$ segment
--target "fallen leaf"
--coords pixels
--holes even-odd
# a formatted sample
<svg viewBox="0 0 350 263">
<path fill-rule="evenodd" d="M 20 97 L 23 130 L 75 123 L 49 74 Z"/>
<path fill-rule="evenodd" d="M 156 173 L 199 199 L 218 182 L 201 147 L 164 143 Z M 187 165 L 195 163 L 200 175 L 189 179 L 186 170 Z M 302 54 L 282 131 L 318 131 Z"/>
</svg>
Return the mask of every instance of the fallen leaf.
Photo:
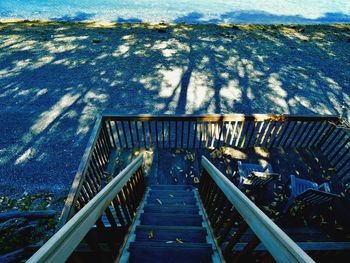
<svg viewBox="0 0 350 263">
<path fill-rule="evenodd" d="M 162 205 L 162 201 L 161 200 L 157 198 L 156 201 L 161 205 Z"/>
<path fill-rule="evenodd" d="M 193 180 L 194 183 L 199 183 L 199 181 L 198 177 L 194 177 Z"/>
<path fill-rule="evenodd" d="M 171 194 L 168 194 L 170 195 L 168 196 L 173 198 L 175 196 Z"/>
<path fill-rule="evenodd" d="M 136 156 L 140 155 L 139 154 L 139 151 L 135 151 L 134 154 Z"/>
<path fill-rule="evenodd" d="M 148 239 L 153 239 L 154 235 L 153 237 L 153 232 L 151 229 L 148 233 Z"/>
<path fill-rule="evenodd" d="M 174 241 L 166 241 L 167 244 L 174 243 Z"/>
<path fill-rule="evenodd" d="M 181 239 L 177 238 L 176 239 L 176 243 L 184 243 Z"/>
</svg>

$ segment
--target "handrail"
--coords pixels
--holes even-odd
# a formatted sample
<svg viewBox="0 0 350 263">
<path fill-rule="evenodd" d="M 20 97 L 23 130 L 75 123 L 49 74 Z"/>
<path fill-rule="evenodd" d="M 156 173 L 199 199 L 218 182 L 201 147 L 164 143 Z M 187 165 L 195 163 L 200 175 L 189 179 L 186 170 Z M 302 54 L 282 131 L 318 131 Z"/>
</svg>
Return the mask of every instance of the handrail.
<svg viewBox="0 0 350 263">
<path fill-rule="evenodd" d="M 203 167 L 207 172 L 229 201 L 243 218 L 258 238 L 264 245 L 277 262 L 315 262 L 286 234 L 268 217 L 244 194 L 209 161 L 206 157 L 202 156 L 201 162 Z"/>
<path fill-rule="evenodd" d="M 117 194 L 124 186 L 132 176 L 141 166 L 143 162 L 143 154 L 140 154 L 137 158 L 122 171 L 109 183 L 91 200 L 70 220 L 53 236 L 26 262 L 64 262 L 71 254 L 83 239 L 95 223 L 100 217 Z"/>
</svg>

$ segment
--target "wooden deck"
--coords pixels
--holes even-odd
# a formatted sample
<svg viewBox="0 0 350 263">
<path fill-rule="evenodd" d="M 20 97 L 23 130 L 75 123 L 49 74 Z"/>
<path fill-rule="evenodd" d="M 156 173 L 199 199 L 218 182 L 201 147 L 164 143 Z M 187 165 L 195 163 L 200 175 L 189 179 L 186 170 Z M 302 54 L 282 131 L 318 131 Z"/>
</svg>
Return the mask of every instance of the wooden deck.
<svg viewBox="0 0 350 263">
<path fill-rule="evenodd" d="M 256 147 L 248 149 L 237 149 L 230 147 L 223 147 L 214 149 L 158 149 L 145 151 L 147 181 L 147 185 L 162 184 L 191 184 L 196 186 L 200 179 L 200 159 L 203 154 L 223 173 L 234 183 L 238 184 L 237 161 L 263 164 L 267 162 L 271 164 L 275 172 L 281 173 L 281 180 L 270 183 L 267 187 L 260 190 L 252 189 L 247 187 L 243 190 L 256 204 L 297 242 L 350 242 L 350 203 L 343 193 L 344 188 L 327 159 L 319 152 L 315 150 L 290 148 L 289 149 Z M 343 195 L 329 205 L 321 207 L 311 207 L 301 210 L 294 209 L 291 213 L 285 214 L 281 213 L 287 200 L 286 191 L 286 183 L 290 174 L 319 183 L 328 182 L 332 192 Z M 139 149 L 125 149 L 115 154 L 118 159 L 115 174 L 139 154 Z"/>
</svg>

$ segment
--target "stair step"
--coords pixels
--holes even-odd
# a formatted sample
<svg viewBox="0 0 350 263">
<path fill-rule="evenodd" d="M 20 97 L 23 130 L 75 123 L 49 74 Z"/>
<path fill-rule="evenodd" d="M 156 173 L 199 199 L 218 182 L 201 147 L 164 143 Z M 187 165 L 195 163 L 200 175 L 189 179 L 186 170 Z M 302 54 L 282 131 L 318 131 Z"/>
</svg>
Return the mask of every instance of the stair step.
<svg viewBox="0 0 350 263">
<path fill-rule="evenodd" d="M 152 197 L 154 196 L 159 197 L 174 197 L 172 198 L 181 197 L 194 197 L 194 193 L 191 191 L 187 191 L 179 190 L 181 191 L 165 190 L 154 190 L 150 191 L 150 196 Z"/>
<path fill-rule="evenodd" d="M 171 240 L 181 239 L 185 243 L 189 242 L 202 243 L 206 242 L 207 232 L 205 228 L 201 227 L 188 227 L 180 226 L 182 227 L 174 226 L 161 226 L 156 225 L 152 226 L 137 226 L 136 231 L 136 241 L 161 241 L 165 242 Z M 153 236 L 150 240 L 149 235 L 151 231 Z"/>
<path fill-rule="evenodd" d="M 133 263 L 136 262 L 148 262 L 157 263 L 159 262 L 176 263 L 180 262 L 185 263 L 189 263 L 200 262 L 207 263 L 211 262 L 212 248 L 211 244 L 195 243 L 175 243 L 153 242 L 134 242 L 130 244 L 129 252 L 130 250 L 130 257 L 129 262 Z"/>
<path fill-rule="evenodd" d="M 197 200 L 193 197 L 179 197 L 175 198 L 169 197 L 162 197 L 164 198 L 158 197 L 160 198 L 152 197 L 148 197 L 146 201 L 148 205 L 149 204 L 157 204 L 162 205 L 181 204 L 192 205 L 196 204 Z"/>
<path fill-rule="evenodd" d="M 198 214 L 199 210 L 199 208 L 195 205 L 168 205 L 150 204 L 146 204 L 144 207 L 144 212 L 147 213 L 169 213 L 176 214 L 180 213 L 187 214 Z"/>
<path fill-rule="evenodd" d="M 176 190 L 191 191 L 193 188 L 193 186 L 189 185 L 151 185 L 150 188 L 152 191 L 155 190 Z"/>
<path fill-rule="evenodd" d="M 141 224 L 144 225 L 153 225 L 174 226 L 202 226 L 202 218 L 200 215 L 184 214 L 178 214 L 175 216 L 172 214 L 147 213 L 143 213 L 141 216 Z"/>
</svg>

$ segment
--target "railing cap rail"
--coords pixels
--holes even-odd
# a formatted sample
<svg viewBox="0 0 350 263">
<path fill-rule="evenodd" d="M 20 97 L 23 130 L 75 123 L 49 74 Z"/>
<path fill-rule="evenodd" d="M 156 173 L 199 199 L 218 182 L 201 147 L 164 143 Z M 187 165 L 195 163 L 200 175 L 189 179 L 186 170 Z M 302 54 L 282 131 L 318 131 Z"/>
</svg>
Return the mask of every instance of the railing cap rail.
<svg viewBox="0 0 350 263">
<path fill-rule="evenodd" d="M 267 216 L 223 174 L 203 155 L 201 163 L 203 167 L 208 173 L 223 192 L 229 201 L 233 204 L 235 208 L 241 215 L 249 226 L 275 259 L 278 262 L 314 262 L 300 247 Z"/>
<path fill-rule="evenodd" d="M 168 120 L 175 121 L 189 120 L 194 121 L 241 121 L 245 120 L 258 121 L 265 121 L 269 120 L 276 121 L 288 121 L 286 120 L 295 121 L 332 121 L 338 123 L 340 119 L 337 115 L 301 115 L 279 114 L 247 114 L 249 115 L 241 114 L 200 114 L 196 115 L 180 114 L 162 114 L 158 115 L 144 114 L 121 114 L 110 112 L 103 112 L 103 120 L 136 120 L 145 121 L 149 120 L 170 121 Z"/>
</svg>

